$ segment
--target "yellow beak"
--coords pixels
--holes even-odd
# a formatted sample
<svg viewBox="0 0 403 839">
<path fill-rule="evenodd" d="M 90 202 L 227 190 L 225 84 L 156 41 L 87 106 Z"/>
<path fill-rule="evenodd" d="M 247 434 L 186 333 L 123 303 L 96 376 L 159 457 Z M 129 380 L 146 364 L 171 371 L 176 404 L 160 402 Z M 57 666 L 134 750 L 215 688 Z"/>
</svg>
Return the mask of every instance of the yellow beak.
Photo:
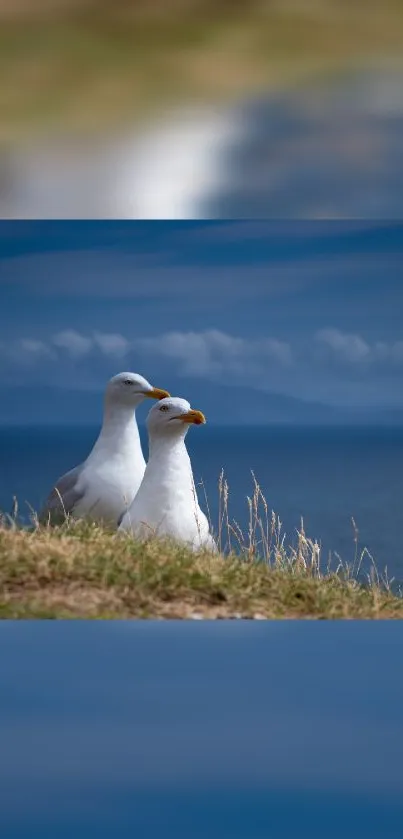
<svg viewBox="0 0 403 839">
<path fill-rule="evenodd" d="M 203 413 L 197 410 L 189 410 L 187 413 L 181 414 L 176 417 L 175 418 L 180 420 L 185 423 L 192 424 L 196 424 L 197 425 L 206 423 L 206 419 Z"/>
<path fill-rule="evenodd" d="M 157 388 L 153 388 L 152 390 L 146 391 L 143 392 L 143 395 L 148 398 L 153 398 L 159 400 L 170 396 L 169 392 L 165 390 Z"/>
</svg>

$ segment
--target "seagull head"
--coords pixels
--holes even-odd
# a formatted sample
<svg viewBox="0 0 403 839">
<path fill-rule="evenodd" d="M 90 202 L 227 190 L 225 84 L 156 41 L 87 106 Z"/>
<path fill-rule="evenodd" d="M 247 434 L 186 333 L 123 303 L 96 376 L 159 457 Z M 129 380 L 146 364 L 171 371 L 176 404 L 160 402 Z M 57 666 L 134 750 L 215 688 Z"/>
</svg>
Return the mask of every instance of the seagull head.
<svg viewBox="0 0 403 839">
<path fill-rule="evenodd" d="M 204 415 L 201 411 L 192 409 L 190 403 L 186 400 L 182 398 L 169 396 L 160 400 L 157 404 L 153 406 L 149 412 L 147 419 L 147 427 L 150 434 L 168 434 L 186 433 L 191 425 L 198 425 L 205 424 L 206 420 Z"/>
<path fill-rule="evenodd" d="M 109 380 L 106 389 L 106 400 L 115 404 L 134 408 L 142 402 L 146 398 L 150 398 L 160 400 L 169 397 L 169 393 L 165 390 L 153 387 L 146 379 L 137 373 L 127 372 L 123 372 L 116 375 Z"/>
</svg>

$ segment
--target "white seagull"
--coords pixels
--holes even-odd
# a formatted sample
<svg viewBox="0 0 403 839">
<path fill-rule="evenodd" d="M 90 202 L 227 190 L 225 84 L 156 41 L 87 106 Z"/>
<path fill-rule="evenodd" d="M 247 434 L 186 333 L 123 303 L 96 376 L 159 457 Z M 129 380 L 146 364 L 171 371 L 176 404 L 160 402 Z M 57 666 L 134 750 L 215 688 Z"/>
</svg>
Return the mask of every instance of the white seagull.
<svg viewBox="0 0 403 839">
<path fill-rule="evenodd" d="M 109 380 L 105 392 L 103 424 L 97 440 L 87 459 L 59 479 L 50 494 L 40 516 L 42 522 L 57 523 L 70 516 L 115 526 L 125 509 L 129 507 L 142 481 L 146 466 L 141 446 L 138 428 L 135 416 L 135 409 L 146 397 L 160 400 L 170 395 L 167 391 L 155 388 L 141 375 L 130 372 L 122 372 Z"/>
<path fill-rule="evenodd" d="M 123 514 L 118 530 L 132 534 L 139 539 L 146 539 L 154 535 L 171 538 L 187 543 L 195 550 L 204 548 L 215 552 L 217 548 L 209 529 L 208 520 L 200 508 L 195 487 L 190 459 L 185 444 L 185 437 L 191 424 L 200 425 L 206 422 L 204 415 L 199 411 L 191 409 L 190 404 L 184 398 L 170 397 L 162 400 L 150 410 L 147 420 L 147 426 L 149 438 L 149 458 L 141 486 L 129 509 Z"/>
</svg>

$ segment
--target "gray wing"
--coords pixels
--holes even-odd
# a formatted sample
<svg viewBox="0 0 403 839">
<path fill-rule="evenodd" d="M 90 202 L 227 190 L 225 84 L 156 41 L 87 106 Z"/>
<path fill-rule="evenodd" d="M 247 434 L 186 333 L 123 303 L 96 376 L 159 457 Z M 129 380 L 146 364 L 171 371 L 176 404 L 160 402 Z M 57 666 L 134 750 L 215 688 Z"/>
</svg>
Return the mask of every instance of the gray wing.
<svg viewBox="0 0 403 839">
<path fill-rule="evenodd" d="M 84 497 L 84 490 L 77 491 L 77 481 L 83 469 L 83 463 L 69 471 L 58 480 L 51 492 L 39 516 L 40 523 L 49 523 L 54 524 L 61 523 L 73 512 L 75 505 Z"/>
</svg>

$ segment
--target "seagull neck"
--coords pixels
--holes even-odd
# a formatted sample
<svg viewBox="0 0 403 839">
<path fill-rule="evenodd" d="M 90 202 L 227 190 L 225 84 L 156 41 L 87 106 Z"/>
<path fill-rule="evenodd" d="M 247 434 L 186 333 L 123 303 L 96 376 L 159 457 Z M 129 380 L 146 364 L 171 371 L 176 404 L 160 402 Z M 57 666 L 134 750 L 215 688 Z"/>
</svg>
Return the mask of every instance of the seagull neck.
<svg viewBox="0 0 403 839">
<path fill-rule="evenodd" d="M 139 491 L 146 494 L 151 493 L 154 499 L 153 503 L 157 503 L 162 511 L 166 505 L 171 508 L 176 502 L 180 508 L 186 498 L 190 501 L 195 491 L 191 461 L 185 443 L 185 433 L 174 434 L 170 433 L 163 435 L 149 435 L 149 457 L 143 481 Z"/>
<path fill-rule="evenodd" d="M 137 437 L 139 440 L 139 434 L 135 414 L 135 410 L 133 406 L 119 405 L 106 402 L 105 405 L 103 422 L 100 434 L 98 440 L 100 444 L 108 443 L 109 448 L 117 446 L 120 450 L 125 443 L 133 443 L 133 438 Z"/>
<path fill-rule="evenodd" d="M 188 455 L 185 443 L 186 430 L 181 430 L 175 434 L 157 435 L 150 434 L 149 439 L 149 461 L 156 459 L 159 464 L 174 461 L 177 465 L 181 458 L 188 461 Z"/>
</svg>

